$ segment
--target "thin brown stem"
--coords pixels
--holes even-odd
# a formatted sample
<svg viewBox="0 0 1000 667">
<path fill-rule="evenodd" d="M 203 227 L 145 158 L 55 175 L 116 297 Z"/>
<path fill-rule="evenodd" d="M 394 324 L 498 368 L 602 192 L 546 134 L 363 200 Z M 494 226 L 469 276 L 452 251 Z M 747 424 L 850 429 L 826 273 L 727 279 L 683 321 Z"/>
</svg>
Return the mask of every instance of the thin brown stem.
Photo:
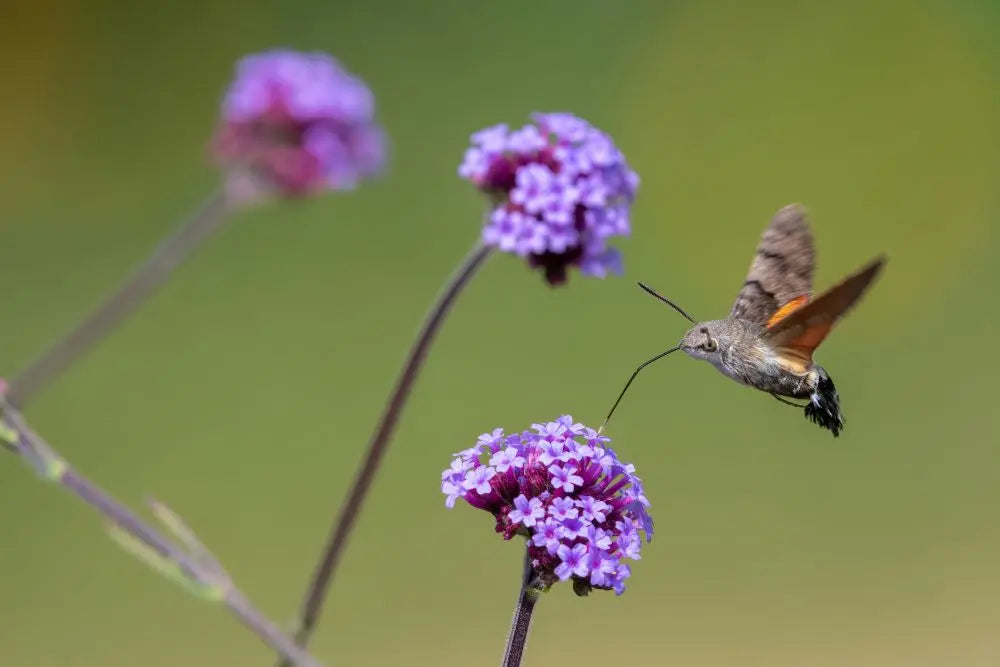
<svg viewBox="0 0 1000 667">
<path fill-rule="evenodd" d="M 490 253 L 490 248 L 477 243 L 463 260 L 447 283 L 427 314 L 377 425 L 339 514 L 332 526 L 302 603 L 295 640 L 302 646 L 306 646 L 318 621 L 327 592 L 352 530 L 382 459 L 388 447 L 396 425 L 434 338 L 460 292 L 467 284 Z M 280 666 L 287 667 L 287 661 L 281 661 Z"/>
<path fill-rule="evenodd" d="M 9 403 L 22 407 L 118 326 L 148 298 L 185 260 L 229 219 L 232 208 L 230 199 L 221 190 L 212 196 L 185 222 L 159 244 L 148 258 L 109 296 L 94 310 L 11 381 L 7 396 Z"/>
<path fill-rule="evenodd" d="M 32 430 L 16 407 L 0 401 L 4 431 L 2 439 L 9 450 L 23 457 L 43 479 L 60 485 L 105 517 L 136 546 L 129 548 L 166 574 L 174 576 L 180 582 L 204 597 L 224 603 L 241 622 L 293 665 L 301 667 L 321 667 L 320 663 L 281 631 L 279 627 L 262 614 L 239 590 L 214 558 L 186 550 L 144 521 L 66 463 L 45 440 Z"/>
<path fill-rule="evenodd" d="M 526 549 L 524 566 L 521 584 L 517 603 L 515 608 L 502 662 L 500 667 L 519 667 L 521 662 L 526 644 L 534 609 L 541 591 L 534 583 L 535 578 L 530 555 Z"/>
</svg>

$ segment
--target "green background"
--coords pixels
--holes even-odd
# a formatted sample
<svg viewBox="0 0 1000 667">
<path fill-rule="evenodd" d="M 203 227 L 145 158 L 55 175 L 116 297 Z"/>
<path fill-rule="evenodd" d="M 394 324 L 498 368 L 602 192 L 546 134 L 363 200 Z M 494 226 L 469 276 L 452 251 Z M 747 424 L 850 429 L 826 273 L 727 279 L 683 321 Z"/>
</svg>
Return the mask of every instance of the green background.
<svg viewBox="0 0 1000 667">
<path fill-rule="evenodd" d="M 494 256 L 463 296 L 436 343 L 335 584 L 314 650 L 330 665 L 492 665 L 498 663 L 519 576 L 520 549 L 498 539 L 487 516 L 464 506 L 446 512 L 437 483 L 452 454 L 495 425 L 514 430 L 567 412 L 596 427 L 632 367 L 679 339 L 687 324 L 634 287 L 647 280 L 705 320 L 728 312 L 761 230 L 778 206 L 797 200 L 811 208 L 819 251 L 820 290 L 883 250 L 891 257 L 884 278 L 818 354 L 840 388 L 849 427 L 837 441 L 785 406 L 724 379 L 710 367 L 677 356 L 641 376 L 609 430 L 617 449 L 646 479 L 658 530 L 622 597 L 555 589 L 539 606 L 525 665 L 1000 665 L 1000 456 L 996 421 L 1000 190 L 1000 11 L 992 0 L 843 2 L 408 2 L 138 3 L 49 1 L 5 7 L 0 29 L 5 101 L 0 108 L 0 279 L 5 326 L 0 329 L 0 368 L 12 375 L 92 306 L 219 180 L 205 157 L 220 97 L 239 55 L 275 46 L 328 50 L 371 84 L 393 144 L 386 177 L 353 193 L 257 208 L 212 242 L 134 317 L 32 405 L 27 416 L 73 463 L 134 507 L 149 492 L 171 503 L 215 550 L 247 593 L 275 619 L 290 621 L 314 559 L 423 311 L 477 235 L 483 201 L 454 173 L 470 132 L 494 122 L 521 123 L 532 110 L 572 110 L 611 134 L 642 178 L 623 278 L 596 280 L 573 275 L 567 288 L 551 289 L 512 256 Z M 103 536 L 100 518 L 7 455 L 0 465 L 0 665 L 25 666 L 268 665 L 269 651 L 224 612 L 160 580 Z"/>
</svg>

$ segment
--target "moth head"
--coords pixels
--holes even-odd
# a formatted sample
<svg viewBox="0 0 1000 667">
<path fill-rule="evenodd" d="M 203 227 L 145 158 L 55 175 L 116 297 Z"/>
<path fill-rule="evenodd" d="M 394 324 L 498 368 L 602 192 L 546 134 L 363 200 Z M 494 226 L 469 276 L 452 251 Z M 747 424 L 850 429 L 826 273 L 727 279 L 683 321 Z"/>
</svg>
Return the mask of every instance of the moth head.
<svg viewBox="0 0 1000 667">
<path fill-rule="evenodd" d="M 686 353 L 695 358 L 712 360 L 720 355 L 721 339 L 724 335 L 723 321 L 708 321 L 696 325 L 686 333 L 681 342 L 681 347 Z"/>
</svg>

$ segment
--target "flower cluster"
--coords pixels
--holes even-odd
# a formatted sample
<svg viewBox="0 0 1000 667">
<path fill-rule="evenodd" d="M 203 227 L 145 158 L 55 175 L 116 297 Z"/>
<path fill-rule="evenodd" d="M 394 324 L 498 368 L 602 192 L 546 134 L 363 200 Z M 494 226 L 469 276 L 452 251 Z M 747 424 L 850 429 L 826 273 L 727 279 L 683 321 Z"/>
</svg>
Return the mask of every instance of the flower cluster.
<svg viewBox="0 0 1000 667">
<path fill-rule="evenodd" d="M 220 163 L 243 177 L 249 176 L 255 185 L 274 189 L 287 196 L 298 196 L 328 189 L 350 189 L 361 179 L 378 173 L 384 162 L 384 135 L 375 120 L 373 95 L 365 83 L 344 70 L 336 60 L 325 54 L 275 50 L 245 57 L 237 65 L 236 77 L 226 94 L 222 107 L 222 123 L 215 141 L 215 154 Z"/>
<path fill-rule="evenodd" d="M 518 534 L 527 538 L 529 554 L 539 581 L 546 587 L 572 578 L 575 592 L 585 596 L 593 587 L 623 593 L 630 569 L 625 559 L 640 559 L 641 531 L 649 542 L 653 529 L 641 481 L 630 464 L 623 464 L 608 445 L 609 439 L 563 415 L 557 421 L 532 425 L 532 430 L 506 436 L 501 428 L 482 435 L 472 448 L 462 451 L 442 475 L 442 488 L 448 508 L 461 498 L 474 507 L 490 512 L 496 518 L 496 531 L 508 540 Z"/>
<path fill-rule="evenodd" d="M 533 122 L 513 132 L 504 123 L 474 133 L 458 172 L 497 201 L 483 230 L 483 243 L 528 259 L 531 266 L 542 268 L 548 283 L 554 285 L 565 282 L 568 267 L 575 265 L 585 274 L 603 277 L 609 272 L 621 273 L 621 259 L 618 251 L 607 246 L 608 237 L 630 234 L 630 209 L 640 180 L 608 136 L 585 121 L 567 113 L 536 113 L 532 117 Z"/>
</svg>

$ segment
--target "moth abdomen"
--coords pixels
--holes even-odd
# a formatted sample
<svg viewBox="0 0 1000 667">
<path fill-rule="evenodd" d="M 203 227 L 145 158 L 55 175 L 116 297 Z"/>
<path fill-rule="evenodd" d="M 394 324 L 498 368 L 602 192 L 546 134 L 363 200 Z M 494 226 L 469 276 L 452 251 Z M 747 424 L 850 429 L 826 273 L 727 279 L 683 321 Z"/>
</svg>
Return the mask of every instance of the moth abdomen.
<svg viewBox="0 0 1000 667">
<path fill-rule="evenodd" d="M 823 367 L 816 366 L 817 378 L 816 386 L 809 398 L 809 402 L 805 407 L 805 414 L 807 418 L 821 427 L 830 430 L 836 438 L 844 426 L 844 418 L 840 406 L 838 393 L 832 380 Z"/>
</svg>

